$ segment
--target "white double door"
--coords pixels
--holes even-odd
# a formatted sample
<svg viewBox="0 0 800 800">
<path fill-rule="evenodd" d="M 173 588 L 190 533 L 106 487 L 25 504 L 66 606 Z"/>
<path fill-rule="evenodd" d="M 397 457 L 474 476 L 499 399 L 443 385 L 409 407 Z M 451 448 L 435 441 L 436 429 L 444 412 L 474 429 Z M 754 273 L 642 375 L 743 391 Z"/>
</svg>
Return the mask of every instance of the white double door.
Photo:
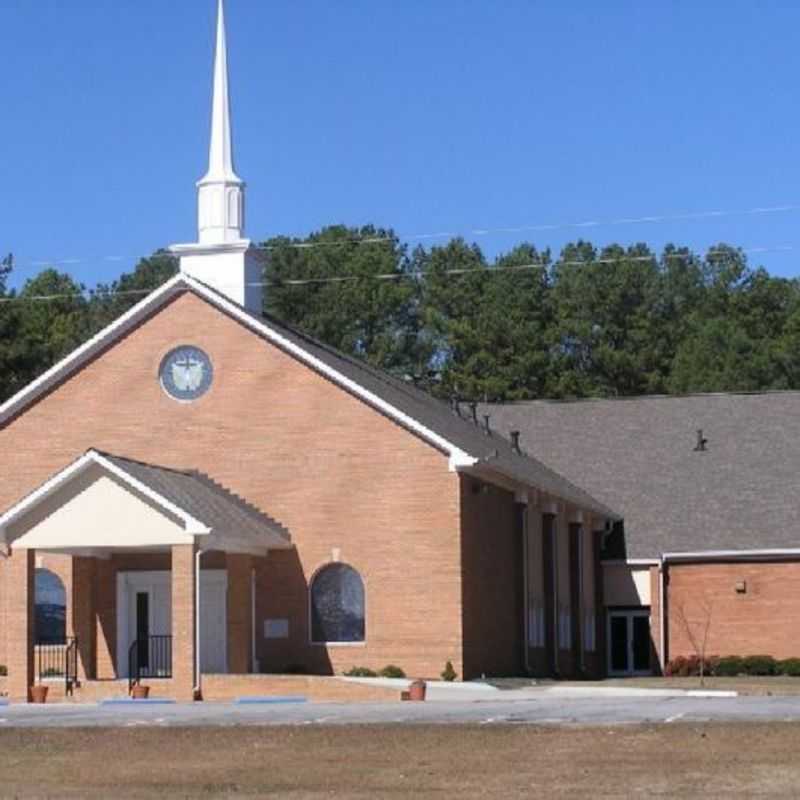
<svg viewBox="0 0 800 800">
<path fill-rule="evenodd" d="M 166 571 L 120 572 L 117 578 L 117 672 L 120 677 L 129 677 L 129 655 L 134 642 L 149 642 L 138 650 L 140 661 L 148 662 L 148 676 L 155 677 L 164 670 L 164 654 L 169 648 L 168 641 L 172 634 L 172 592 L 171 573 Z M 202 570 L 200 585 L 200 659 L 202 673 L 227 673 L 227 573 L 223 570 Z"/>
</svg>

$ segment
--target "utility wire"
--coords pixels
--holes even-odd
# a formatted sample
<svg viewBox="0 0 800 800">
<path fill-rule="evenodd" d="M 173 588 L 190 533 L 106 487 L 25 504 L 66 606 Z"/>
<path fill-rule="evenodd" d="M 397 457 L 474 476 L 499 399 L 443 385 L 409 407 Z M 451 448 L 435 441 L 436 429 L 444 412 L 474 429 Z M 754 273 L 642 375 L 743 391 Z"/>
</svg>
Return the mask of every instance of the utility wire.
<svg viewBox="0 0 800 800">
<path fill-rule="evenodd" d="M 253 246 L 253 250 L 267 252 L 286 249 L 309 250 L 356 245 L 387 244 L 396 242 L 427 241 L 471 236 L 482 237 L 497 234 L 545 232 L 572 229 L 586 229 L 613 226 L 652 224 L 671 222 L 711 220 L 732 217 L 753 216 L 800 211 L 800 205 L 789 205 L 754 207 L 749 209 L 719 210 L 652 215 L 548 224 L 532 224 L 487 228 L 476 228 L 458 231 L 443 231 L 405 235 L 399 234 L 363 237 L 352 237 L 330 241 L 295 242 L 288 241 L 275 245 Z M 113 262 L 136 261 L 137 257 L 128 258 L 120 255 L 108 255 L 96 257 L 75 257 L 55 259 L 37 259 L 16 269 L 27 270 L 53 266 L 68 266 L 99 261 Z M 152 254 L 146 258 L 171 255 L 166 252 Z"/>
<path fill-rule="evenodd" d="M 346 283 L 371 280 L 387 282 L 422 278 L 428 275 L 461 276 L 465 275 L 492 276 L 505 273 L 538 270 L 548 265 L 540 262 L 517 265 L 476 267 L 440 270 L 415 270 L 377 274 L 332 276 L 312 278 L 283 279 L 264 282 L 246 283 L 245 287 L 272 287 L 279 288 Z M 43 302 L 90 297 L 101 299 L 129 296 L 146 296 L 155 289 L 131 290 L 121 290 L 85 289 L 78 292 L 43 295 L 18 295 L 11 297 L 0 298 L 0 304 L 24 302 Z M 596 264 L 611 264 L 623 261 L 646 262 L 664 259 L 698 259 L 698 254 L 689 252 L 658 255 L 629 256 L 625 255 L 587 260 L 555 260 L 552 266 L 584 266 Z M 773 247 L 756 247 L 744 249 L 707 250 L 705 257 L 733 252 L 754 253 L 797 251 L 799 246 L 788 245 Z M 234 288 L 233 286 L 219 285 L 217 289 Z"/>
</svg>

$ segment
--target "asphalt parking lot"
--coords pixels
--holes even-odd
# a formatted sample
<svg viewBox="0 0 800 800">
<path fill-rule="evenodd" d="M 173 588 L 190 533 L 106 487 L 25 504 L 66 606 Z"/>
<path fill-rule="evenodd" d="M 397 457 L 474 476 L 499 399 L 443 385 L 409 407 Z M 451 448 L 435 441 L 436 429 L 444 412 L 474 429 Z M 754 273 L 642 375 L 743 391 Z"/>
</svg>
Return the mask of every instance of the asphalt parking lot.
<svg viewBox="0 0 800 800">
<path fill-rule="evenodd" d="M 214 727 L 292 725 L 298 726 L 452 724 L 587 725 L 621 725 L 641 723 L 710 722 L 800 722 L 800 697 L 690 697 L 610 696 L 564 697 L 543 693 L 536 697 L 443 701 L 424 703 L 366 703 L 350 704 L 314 703 L 225 704 L 221 703 L 129 705 L 11 705 L 0 707 L 0 729 L 20 728 L 119 727 L 157 726 L 162 727 Z"/>
</svg>

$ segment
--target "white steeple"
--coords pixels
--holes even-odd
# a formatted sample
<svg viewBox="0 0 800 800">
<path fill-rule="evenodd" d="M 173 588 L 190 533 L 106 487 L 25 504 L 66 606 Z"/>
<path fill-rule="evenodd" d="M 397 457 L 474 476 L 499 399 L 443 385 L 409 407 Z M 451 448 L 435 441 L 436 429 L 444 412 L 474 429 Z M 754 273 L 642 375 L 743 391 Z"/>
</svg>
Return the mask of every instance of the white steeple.
<svg viewBox="0 0 800 800">
<path fill-rule="evenodd" d="M 208 172 L 197 184 L 198 196 L 198 243 L 172 246 L 171 251 L 179 255 L 181 271 L 211 286 L 254 313 L 262 313 L 262 268 L 256 253 L 250 246 L 250 241 L 244 238 L 244 183 L 234 171 L 225 21 L 223 0 L 218 0 L 218 12 L 213 89 L 211 135 Z"/>
<path fill-rule="evenodd" d="M 211 135 L 208 172 L 198 183 L 198 217 L 199 239 L 200 243 L 221 243 L 241 240 L 244 227 L 244 183 L 235 173 L 233 161 L 225 22 L 223 0 L 219 0 L 214 75 Z"/>
</svg>

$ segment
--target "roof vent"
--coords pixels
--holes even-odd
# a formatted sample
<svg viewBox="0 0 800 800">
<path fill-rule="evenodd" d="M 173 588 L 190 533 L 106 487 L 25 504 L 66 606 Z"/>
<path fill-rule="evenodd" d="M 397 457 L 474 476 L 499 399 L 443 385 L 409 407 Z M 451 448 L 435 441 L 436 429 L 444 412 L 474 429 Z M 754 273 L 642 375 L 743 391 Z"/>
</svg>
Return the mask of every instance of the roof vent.
<svg viewBox="0 0 800 800">
<path fill-rule="evenodd" d="M 487 415 L 483 415 L 484 423 L 484 431 L 487 436 L 491 436 L 490 415 L 486 414 Z"/>
<path fill-rule="evenodd" d="M 520 430 L 513 430 L 509 432 L 514 452 L 518 454 L 522 453 L 520 445 Z"/>
<path fill-rule="evenodd" d="M 707 447 L 708 439 L 704 437 L 702 429 L 697 429 L 697 441 L 696 445 L 694 449 L 695 452 L 707 452 Z"/>
</svg>

